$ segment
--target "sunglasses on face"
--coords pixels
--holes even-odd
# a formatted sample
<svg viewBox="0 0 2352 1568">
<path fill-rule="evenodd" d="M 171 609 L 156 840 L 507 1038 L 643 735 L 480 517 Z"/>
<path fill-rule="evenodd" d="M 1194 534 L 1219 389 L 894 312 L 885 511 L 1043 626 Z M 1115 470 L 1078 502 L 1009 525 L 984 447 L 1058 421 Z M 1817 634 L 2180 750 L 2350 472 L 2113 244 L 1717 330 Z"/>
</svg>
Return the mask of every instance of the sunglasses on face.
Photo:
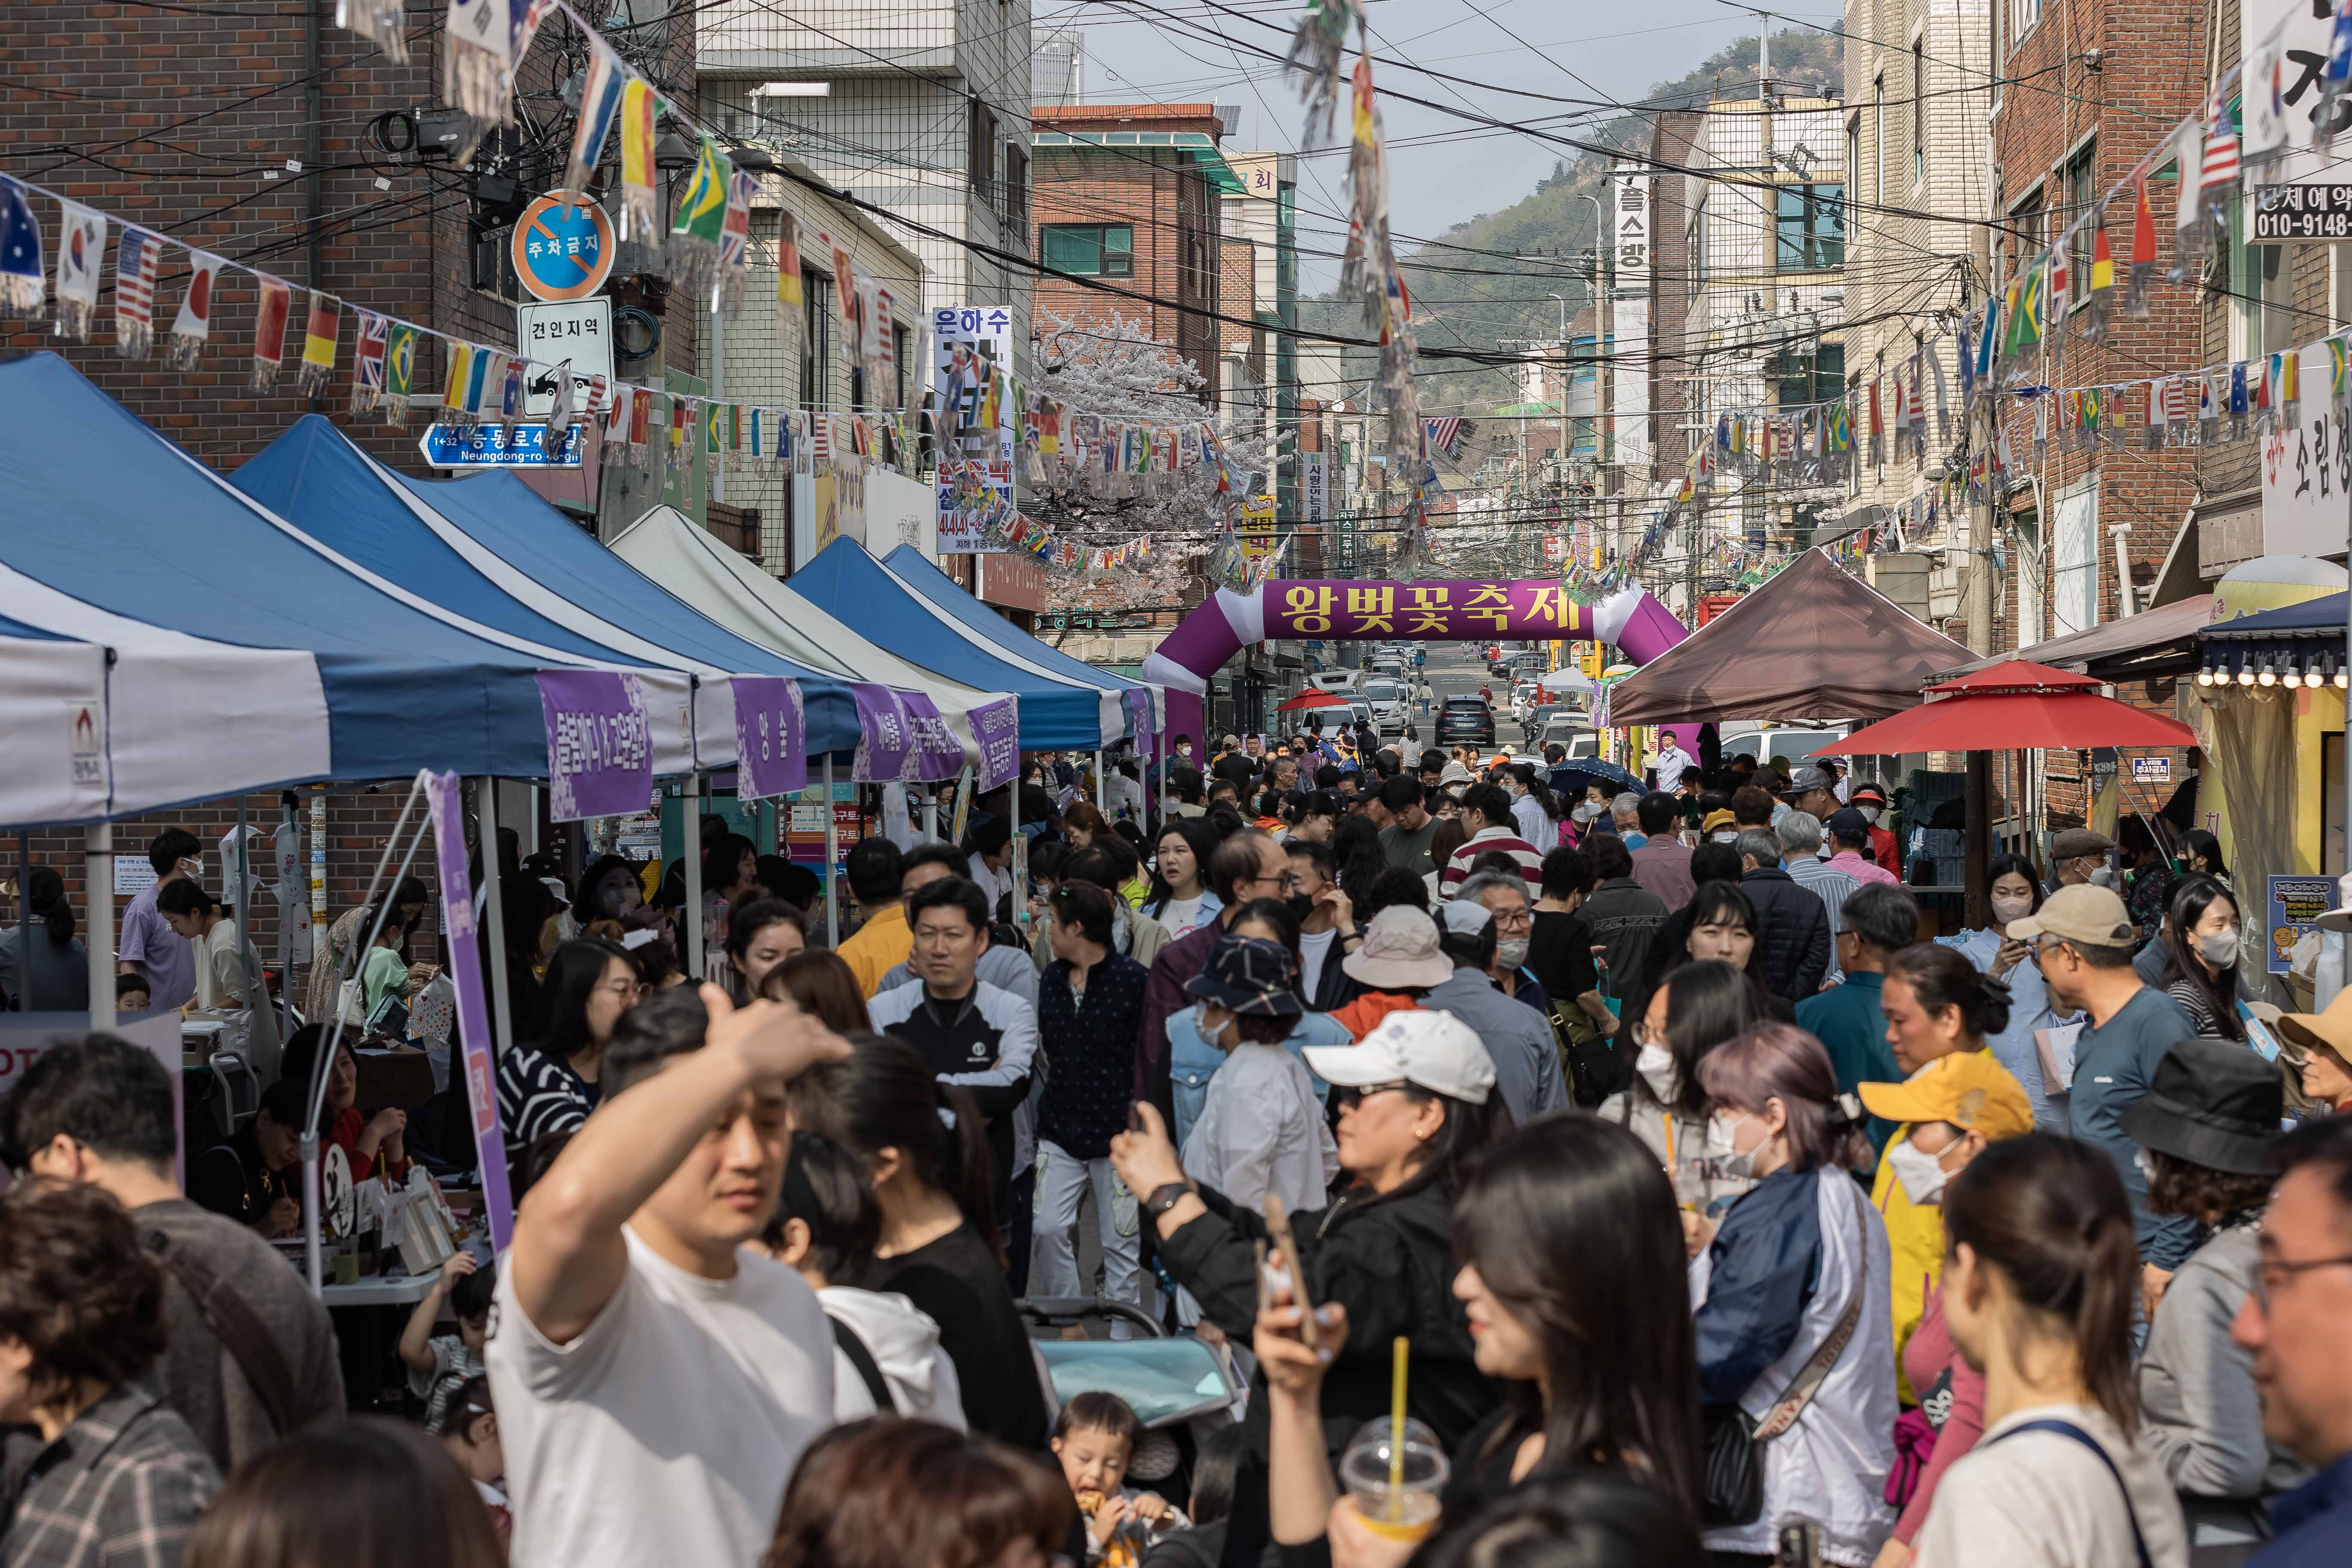
<svg viewBox="0 0 2352 1568">
<path fill-rule="evenodd" d="M 1341 1109 L 1355 1109 L 1365 1098 L 1388 1092 L 1407 1090 L 1412 1086 L 1406 1079 L 1356 1087 L 1341 1087 L 1338 1092 L 1338 1102 Z"/>
</svg>

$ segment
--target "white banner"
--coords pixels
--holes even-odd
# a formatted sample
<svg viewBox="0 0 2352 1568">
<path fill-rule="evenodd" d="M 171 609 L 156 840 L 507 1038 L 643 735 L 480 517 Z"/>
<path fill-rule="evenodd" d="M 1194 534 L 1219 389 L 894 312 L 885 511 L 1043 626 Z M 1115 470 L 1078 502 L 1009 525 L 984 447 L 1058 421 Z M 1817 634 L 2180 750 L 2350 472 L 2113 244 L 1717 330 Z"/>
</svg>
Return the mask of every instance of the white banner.
<svg viewBox="0 0 2352 1568">
<path fill-rule="evenodd" d="M 2319 78 L 2330 46 L 2333 7 L 2309 0 L 2244 0 L 2241 12 L 2241 44 L 2243 70 L 2242 157 L 2250 184 L 2341 178 L 2340 161 L 2319 149 L 2317 129 L 2324 97 Z M 2352 97 L 2338 103 L 2333 118 L 2335 130 L 2352 128 Z"/>
<path fill-rule="evenodd" d="M 1297 453 L 1300 468 L 1301 521 L 1307 524 L 1320 524 L 1328 514 L 1326 455 L 1318 450 Z"/>
<path fill-rule="evenodd" d="M 2347 528 L 2347 494 L 2352 494 L 2352 455 L 2345 447 L 2345 426 L 2327 397 L 2327 356 L 2325 348 L 2315 344 L 2303 352 L 2304 373 L 2297 417 L 2292 426 L 2282 424 L 2262 437 L 2263 553 L 2321 556 L 2344 549 Z"/>
</svg>

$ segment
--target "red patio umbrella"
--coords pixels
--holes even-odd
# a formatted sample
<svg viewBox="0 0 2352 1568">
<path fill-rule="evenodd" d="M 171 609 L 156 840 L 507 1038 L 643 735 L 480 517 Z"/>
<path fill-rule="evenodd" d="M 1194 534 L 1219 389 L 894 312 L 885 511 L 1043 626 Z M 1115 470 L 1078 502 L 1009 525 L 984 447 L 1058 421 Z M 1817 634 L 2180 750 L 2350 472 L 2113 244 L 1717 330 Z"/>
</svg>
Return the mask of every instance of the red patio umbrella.
<svg viewBox="0 0 2352 1568">
<path fill-rule="evenodd" d="M 1277 705 L 1276 712 L 1328 707 L 1345 707 L 1349 705 L 1346 700 L 1318 689 L 1310 689 Z"/>
<path fill-rule="evenodd" d="M 2187 747 L 2199 743 L 2194 731 L 2178 721 L 2099 695 L 2096 679 L 2023 660 L 2011 660 L 1927 688 L 1931 700 L 1817 749 L 1811 755 L 2106 747 Z"/>
</svg>

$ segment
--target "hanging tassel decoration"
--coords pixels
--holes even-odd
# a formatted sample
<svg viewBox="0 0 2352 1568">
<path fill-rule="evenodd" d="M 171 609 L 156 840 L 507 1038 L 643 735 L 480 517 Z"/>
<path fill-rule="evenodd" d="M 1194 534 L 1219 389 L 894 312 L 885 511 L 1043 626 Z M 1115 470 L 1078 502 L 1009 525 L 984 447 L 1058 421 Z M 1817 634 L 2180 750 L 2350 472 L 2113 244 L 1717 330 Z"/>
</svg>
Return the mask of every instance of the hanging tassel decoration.
<svg viewBox="0 0 2352 1568">
<path fill-rule="evenodd" d="M 656 97 L 652 88 L 641 78 L 630 76 L 624 89 L 619 114 L 622 163 L 622 207 L 617 237 L 618 242 L 649 248 L 655 242 L 660 221 L 655 159 Z"/>
<path fill-rule="evenodd" d="M 302 359 L 298 385 L 304 395 L 316 395 L 323 391 L 331 379 L 336 363 L 341 314 L 340 301 L 315 289 L 311 293 Z"/>
<path fill-rule="evenodd" d="M 194 369 L 208 337 L 217 275 L 224 258 L 208 253 L 190 251 L 192 273 L 174 322 L 165 357 L 173 369 L 186 371 Z"/>
<path fill-rule="evenodd" d="M 751 199 L 758 192 L 758 178 L 749 172 L 734 170 L 730 180 L 717 260 L 718 269 L 713 285 L 713 307 L 731 321 L 739 312 L 746 292 L 749 271 L 749 236 Z"/>
<path fill-rule="evenodd" d="M 2156 229 L 2148 196 L 2147 177 L 2143 175 L 2135 182 L 2134 216 L 2124 304 L 2125 314 L 2135 320 L 2143 320 L 2152 313 L 2152 288 L 2157 269 L 2157 247 Z"/>
<path fill-rule="evenodd" d="M 470 163 L 483 130 L 489 125 L 511 123 L 513 89 L 512 49 L 521 0 L 449 0 L 446 27 L 443 98 L 467 116 L 468 126 L 464 144 L 455 152 L 455 163 L 460 167 Z"/>
<path fill-rule="evenodd" d="M 248 390 L 264 393 L 275 387 L 282 367 L 286 335 L 290 319 L 290 286 L 272 277 L 263 276 L 258 279 L 259 289 Z"/>
<path fill-rule="evenodd" d="M 681 284 L 693 289 L 709 277 L 719 257 L 724 228 L 733 165 L 714 140 L 705 135 L 701 141 L 697 162 L 679 201 L 670 233 L 669 274 Z"/>
<path fill-rule="evenodd" d="M 383 395 L 390 320 L 382 314 L 356 308 L 355 346 L 350 410 L 354 416 L 379 405 Z"/>
<path fill-rule="evenodd" d="M 96 313 L 108 221 L 105 216 L 87 206 L 60 199 L 60 230 L 56 266 L 57 309 L 55 335 L 69 341 L 86 342 Z"/>
<path fill-rule="evenodd" d="M 2096 222 L 2088 279 L 2088 295 L 2085 306 L 2083 332 L 2086 342 L 2098 342 L 2105 338 L 2114 286 L 2114 261 L 2103 209 Z"/>
<path fill-rule="evenodd" d="M 116 353 L 122 358 L 143 360 L 152 349 L 153 309 L 158 254 L 161 243 L 155 236 L 137 227 L 126 226 L 118 246 L 115 284 L 114 324 Z"/>
<path fill-rule="evenodd" d="M 0 176 L 0 317 L 37 318 L 47 292 L 41 227 L 30 206 L 26 188 L 15 179 Z"/>
<path fill-rule="evenodd" d="M 575 132 L 567 161 L 562 189 L 583 202 L 618 117 L 631 74 L 602 39 L 593 42 L 590 60 L 584 74 Z"/>
<path fill-rule="evenodd" d="M 390 327 L 384 353 L 383 389 L 381 403 L 388 426 L 398 430 L 406 426 L 410 396 L 414 386 L 418 333 L 415 328 L 395 323 Z"/>
<path fill-rule="evenodd" d="M 2203 221 L 2203 201 L 2200 185 L 2205 157 L 2204 132 L 2194 114 L 2181 123 L 2175 134 L 2175 156 L 2179 175 L 2172 262 L 2165 276 L 2175 285 L 2195 281 L 2210 251 L 2210 226 Z"/>
<path fill-rule="evenodd" d="M 407 65 L 411 58 L 404 29 L 405 7 L 404 0 L 337 0 L 336 25 L 374 42 L 392 64 Z"/>
</svg>

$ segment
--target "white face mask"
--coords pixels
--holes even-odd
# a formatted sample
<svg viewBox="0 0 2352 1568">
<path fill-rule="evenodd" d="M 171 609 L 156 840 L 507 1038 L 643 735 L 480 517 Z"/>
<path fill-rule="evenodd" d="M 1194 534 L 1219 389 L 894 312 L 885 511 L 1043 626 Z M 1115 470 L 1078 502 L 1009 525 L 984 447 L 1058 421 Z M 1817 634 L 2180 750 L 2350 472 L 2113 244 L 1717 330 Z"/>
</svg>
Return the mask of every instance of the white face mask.
<svg viewBox="0 0 2352 1568">
<path fill-rule="evenodd" d="M 1727 845 L 1736 843 L 1738 837 L 1737 830 L 1722 830 L 1710 835 L 1711 842 Z"/>
<path fill-rule="evenodd" d="M 1736 1149 L 1734 1140 L 1737 1130 L 1747 1118 L 1747 1114 L 1728 1115 L 1719 1112 L 1710 1117 L 1706 1145 L 1706 1155 L 1717 1166 L 1720 1174 L 1736 1179 L 1752 1174 L 1755 1157 L 1754 1151 L 1740 1152 Z"/>
<path fill-rule="evenodd" d="M 2003 924 L 2024 918 L 2030 914 L 2032 907 L 2032 894 L 2006 897 L 1995 895 L 1990 900 L 1993 919 Z"/>
<path fill-rule="evenodd" d="M 2089 885 L 2104 888 L 2110 887 L 2115 879 L 2112 867 L 2102 865 L 2089 874 L 2088 880 Z"/>
<path fill-rule="evenodd" d="M 1530 946 L 1530 938 L 1499 939 L 1496 952 L 1499 967 L 1507 972 L 1517 971 L 1526 962 Z"/>
<path fill-rule="evenodd" d="M 1906 1137 L 1892 1142 L 1885 1152 L 1885 1157 L 1911 1205 L 1922 1205 L 1938 1203 L 1948 1176 L 1940 1163 L 1938 1156 L 1919 1150 Z"/>
<path fill-rule="evenodd" d="M 1878 822 L 1882 809 L 1874 805 L 1865 805 L 1857 808 L 1864 818 L 1866 822 L 1874 826 Z"/>
<path fill-rule="evenodd" d="M 1680 1084 L 1671 1051 L 1664 1047 L 1644 1043 L 1640 1048 L 1635 1062 L 1635 1069 L 1659 1101 L 1669 1104 L 1677 1097 Z"/>
</svg>

